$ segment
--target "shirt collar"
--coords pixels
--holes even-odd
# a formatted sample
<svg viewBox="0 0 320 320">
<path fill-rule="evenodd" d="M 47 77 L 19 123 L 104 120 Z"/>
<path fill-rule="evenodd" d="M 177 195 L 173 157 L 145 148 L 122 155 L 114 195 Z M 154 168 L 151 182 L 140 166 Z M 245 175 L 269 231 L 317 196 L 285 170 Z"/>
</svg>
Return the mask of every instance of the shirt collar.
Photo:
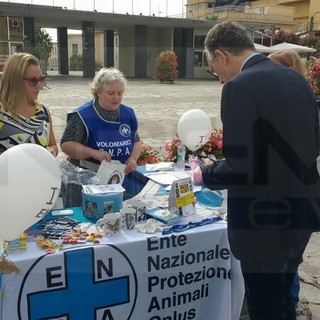
<svg viewBox="0 0 320 320">
<path fill-rule="evenodd" d="M 256 52 L 254 53 L 245 59 L 241 66 L 240 71 L 241 72 L 246 62 L 254 56 L 259 54 L 261 54 Z"/>
</svg>

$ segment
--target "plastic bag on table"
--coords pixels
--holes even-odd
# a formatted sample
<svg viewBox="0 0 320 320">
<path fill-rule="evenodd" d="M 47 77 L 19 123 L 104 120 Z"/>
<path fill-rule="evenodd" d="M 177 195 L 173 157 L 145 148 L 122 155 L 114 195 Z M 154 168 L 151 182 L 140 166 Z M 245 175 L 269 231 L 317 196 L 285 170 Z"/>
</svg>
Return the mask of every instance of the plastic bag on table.
<svg viewBox="0 0 320 320">
<path fill-rule="evenodd" d="M 192 173 L 192 179 L 194 183 L 194 184 L 198 185 L 203 184 L 202 173 L 201 169 L 200 169 L 199 165 L 197 165 Z"/>
<path fill-rule="evenodd" d="M 63 184 L 63 185 L 72 184 L 82 185 L 99 184 L 100 178 L 98 174 L 93 170 L 84 169 L 72 164 L 71 162 L 66 159 L 62 159 L 59 164 L 59 167 L 61 175 L 61 180 Z"/>
<path fill-rule="evenodd" d="M 190 155 L 188 161 L 189 159 L 189 162 L 192 174 L 191 175 L 192 182 L 197 185 L 203 184 L 202 175 L 201 169 L 200 169 L 197 157 L 193 155 Z"/>
</svg>

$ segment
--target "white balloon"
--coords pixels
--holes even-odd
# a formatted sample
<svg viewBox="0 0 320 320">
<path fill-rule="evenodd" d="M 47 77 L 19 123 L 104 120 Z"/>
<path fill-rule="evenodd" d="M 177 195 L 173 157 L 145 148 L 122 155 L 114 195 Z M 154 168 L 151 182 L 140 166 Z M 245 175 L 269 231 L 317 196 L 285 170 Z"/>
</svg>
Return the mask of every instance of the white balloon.
<svg viewBox="0 0 320 320">
<path fill-rule="evenodd" d="M 211 121 L 207 114 L 201 110 L 194 109 L 186 112 L 180 117 L 178 124 L 178 133 L 179 137 L 183 144 L 187 147 L 192 151 L 196 151 L 208 142 L 212 130 L 212 126 Z"/>
<path fill-rule="evenodd" d="M 60 192 L 61 180 L 60 171 L 56 160 L 47 149 L 39 145 L 26 143 L 12 147 L 0 155 L 0 229 L 0 237 L 5 240 L 10 241 L 20 237 L 22 232 L 45 216 L 53 206 Z"/>
</svg>

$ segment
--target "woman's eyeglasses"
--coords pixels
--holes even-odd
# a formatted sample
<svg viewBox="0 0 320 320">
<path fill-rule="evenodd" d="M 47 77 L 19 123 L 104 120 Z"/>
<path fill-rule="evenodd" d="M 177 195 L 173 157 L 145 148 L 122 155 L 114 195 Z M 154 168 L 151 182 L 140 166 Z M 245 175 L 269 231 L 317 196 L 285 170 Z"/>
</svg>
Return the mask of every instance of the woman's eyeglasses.
<svg viewBox="0 0 320 320">
<path fill-rule="evenodd" d="M 46 75 L 43 75 L 38 78 L 35 77 L 31 78 L 24 78 L 22 79 L 28 81 L 29 86 L 31 87 L 35 87 L 38 83 L 39 82 L 41 86 L 45 86 L 46 84 Z"/>
</svg>

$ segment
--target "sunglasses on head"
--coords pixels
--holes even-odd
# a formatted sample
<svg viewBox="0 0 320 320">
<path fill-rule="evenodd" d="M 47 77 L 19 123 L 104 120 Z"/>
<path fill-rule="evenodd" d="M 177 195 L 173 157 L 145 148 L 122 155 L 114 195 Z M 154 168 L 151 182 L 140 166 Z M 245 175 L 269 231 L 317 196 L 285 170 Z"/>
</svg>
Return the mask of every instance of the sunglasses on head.
<svg viewBox="0 0 320 320">
<path fill-rule="evenodd" d="M 42 87 L 43 86 L 45 85 L 46 75 L 43 75 L 38 78 L 34 77 L 30 78 L 24 78 L 22 79 L 28 81 L 29 86 L 34 87 L 38 84 L 38 81 Z"/>
</svg>

